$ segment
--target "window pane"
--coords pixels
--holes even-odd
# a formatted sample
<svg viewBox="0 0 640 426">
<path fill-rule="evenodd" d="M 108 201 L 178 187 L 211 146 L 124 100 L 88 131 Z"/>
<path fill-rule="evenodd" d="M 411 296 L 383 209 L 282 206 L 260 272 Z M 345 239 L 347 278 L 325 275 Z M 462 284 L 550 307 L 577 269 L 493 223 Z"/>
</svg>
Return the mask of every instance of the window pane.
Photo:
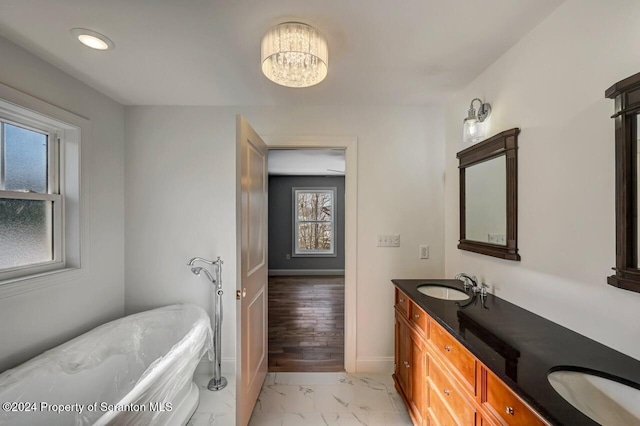
<svg viewBox="0 0 640 426">
<path fill-rule="evenodd" d="M 52 235 L 50 227 L 52 211 L 52 202 L 48 201 L 34 200 L 0 199 L 0 269 L 26 265 L 45 262 L 53 260 L 52 247 Z"/>
<path fill-rule="evenodd" d="M 47 136 L 33 131 L 4 123 L 5 149 L 4 157 L 5 165 L 5 189 L 12 191 L 31 191 L 43 193 L 47 193 Z"/>
<path fill-rule="evenodd" d="M 332 201 L 332 192 L 297 192 L 297 202 L 298 220 L 303 221 L 312 220 L 327 221 L 331 221 Z"/>
<path fill-rule="evenodd" d="M 307 250 L 312 251 L 331 251 L 331 236 L 332 228 L 330 223 L 302 223 L 298 225 L 299 234 L 298 232 L 298 248 L 303 251 Z"/>
</svg>

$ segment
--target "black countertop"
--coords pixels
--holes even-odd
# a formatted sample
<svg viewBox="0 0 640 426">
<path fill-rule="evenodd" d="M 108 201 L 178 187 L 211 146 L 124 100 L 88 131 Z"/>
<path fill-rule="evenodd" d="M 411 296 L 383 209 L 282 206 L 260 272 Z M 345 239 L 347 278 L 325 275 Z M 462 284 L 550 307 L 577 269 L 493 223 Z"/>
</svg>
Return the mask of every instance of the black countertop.
<svg viewBox="0 0 640 426">
<path fill-rule="evenodd" d="M 601 372 L 604 377 L 622 378 L 635 384 L 640 383 L 640 361 L 628 356 L 506 301 L 489 293 L 484 299 L 478 294 L 468 301 L 458 302 L 441 300 L 424 295 L 417 290 L 418 286 L 427 283 L 443 285 L 463 290 L 462 282 L 458 280 L 408 279 L 393 279 L 394 284 L 440 324 L 518 394 L 552 424 L 571 426 L 584 425 L 599 425 L 567 402 L 552 388 L 547 379 L 547 374 L 551 371 L 568 367 L 572 369 Z"/>
</svg>

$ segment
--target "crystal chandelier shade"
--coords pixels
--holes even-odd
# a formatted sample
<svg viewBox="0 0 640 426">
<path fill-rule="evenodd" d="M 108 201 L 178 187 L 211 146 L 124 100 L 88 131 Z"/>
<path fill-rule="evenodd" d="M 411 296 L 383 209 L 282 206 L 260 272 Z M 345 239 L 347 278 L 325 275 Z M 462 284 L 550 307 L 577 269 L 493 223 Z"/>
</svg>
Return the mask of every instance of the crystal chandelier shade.
<svg viewBox="0 0 640 426">
<path fill-rule="evenodd" d="M 326 77 L 328 69 L 328 51 L 325 37 L 319 31 L 312 27 L 302 23 L 288 22 L 276 26 L 267 31 L 262 41 L 261 52 L 262 71 L 267 78 L 278 84 L 289 87 L 308 87 L 319 83 Z"/>
</svg>

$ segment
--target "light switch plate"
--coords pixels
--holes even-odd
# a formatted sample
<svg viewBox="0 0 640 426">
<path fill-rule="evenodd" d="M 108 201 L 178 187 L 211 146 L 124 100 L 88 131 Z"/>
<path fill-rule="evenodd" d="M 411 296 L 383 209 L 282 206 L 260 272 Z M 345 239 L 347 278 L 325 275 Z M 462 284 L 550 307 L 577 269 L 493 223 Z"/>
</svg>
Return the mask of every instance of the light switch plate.
<svg viewBox="0 0 640 426">
<path fill-rule="evenodd" d="M 400 235 L 396 234 L 391 234 L 393 235 L 378 235 L 377 242 L 377 246 L 380 247 L 400 247 Z"/>
</svg>

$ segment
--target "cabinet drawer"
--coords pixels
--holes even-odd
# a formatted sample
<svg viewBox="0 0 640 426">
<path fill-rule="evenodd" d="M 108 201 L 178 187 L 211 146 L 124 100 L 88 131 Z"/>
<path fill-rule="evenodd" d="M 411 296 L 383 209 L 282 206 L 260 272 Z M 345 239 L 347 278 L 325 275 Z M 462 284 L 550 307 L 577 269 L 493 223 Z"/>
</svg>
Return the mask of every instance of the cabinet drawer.
<svg viewBox="0 0 640 426">
<path fill-rule="evenodd" d="M 412 301 L 410 304 L 409 316 L 410 320 L 417 328 L 423 332 L 426 337 L 428 334 L 428 317 L 426 313 Z"/>
<path fill-rule="evenodd" d="M 447 332 L 438 324 L 433 320 L 429 322 L 429 339 L 433 346 L 435 346 L 439 354 L 453 365 L 461 379 L 469 385 L 469 391 L 475 395 L 476 372 L 477 365 L 475 357 L 452 336 Z"/>
<path fill-rule="evenodd" d="M 475 424 L 475 410 L 471 404 L 467 401 L 464 393 L 459 389 L 455 383 L 450 380 L 435 359 L 430 356 L 428 364 L 428 374 L 430 382 L 431 392 L 439 394 L 450 410 L 458 420 L 460 424 L 467 425 L 471 425 Z"/>
<path fill-rule="evenodd" d="M 396 288 L 395 291 L 395 306 L 406 318 L 409 310 L 409 306 L 410 300 L 403 292 Z"/>
<path fill-rule="evenodd" d="M 490 372 L 483 368 L 485 394 L 483 405 L 488 408 L 490 412 L 511 426 L 524 426 L 547 425 L 510 390 L 503 382 Z"/>
<path fill-rule="evenodd" d="M 430 425 L 439 426 L 467 426 L 467 424 L 458 423 L 448 410 L 445 403 L 442 399 L 439 392 L 435 389 L 429 386 L 429 402 L 428 413 L 430 420 Z"/>
</svg>

